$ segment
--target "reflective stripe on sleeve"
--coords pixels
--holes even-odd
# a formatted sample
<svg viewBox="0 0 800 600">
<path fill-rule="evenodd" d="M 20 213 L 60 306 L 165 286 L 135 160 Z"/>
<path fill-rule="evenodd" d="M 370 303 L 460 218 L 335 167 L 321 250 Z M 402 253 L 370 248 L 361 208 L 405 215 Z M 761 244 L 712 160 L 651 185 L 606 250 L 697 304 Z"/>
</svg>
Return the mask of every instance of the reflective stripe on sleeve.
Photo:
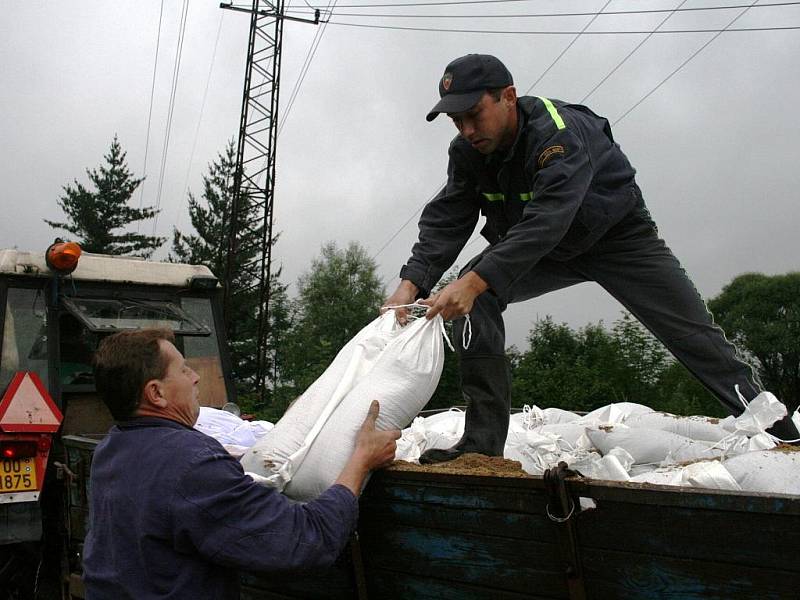
<svg viewBox="0 0 800 600">
<path fill-rule="evenodd" d="M 551 101 L 547 98 L 541 97 L 537 97 L 543 102 L 546 108 L 556 125 L 559 130 L 564 129 L 565 125 L 561 117 L 556 108 Z"/>
<path fill-rule="evenodd" d="M 500 201 L 504 201 L 505 199 L 504 195 L 501 193 L 485 193 L 485 192 L 481 194 L 490 202 Z"/>
<path fill-rule="evenodd" d="M 533 199 L 533 195 L 532 191 L 527 193 L 521 193 L 520 196 L 520 200 L 524 202 L 527 202 Z"/>
</svg>

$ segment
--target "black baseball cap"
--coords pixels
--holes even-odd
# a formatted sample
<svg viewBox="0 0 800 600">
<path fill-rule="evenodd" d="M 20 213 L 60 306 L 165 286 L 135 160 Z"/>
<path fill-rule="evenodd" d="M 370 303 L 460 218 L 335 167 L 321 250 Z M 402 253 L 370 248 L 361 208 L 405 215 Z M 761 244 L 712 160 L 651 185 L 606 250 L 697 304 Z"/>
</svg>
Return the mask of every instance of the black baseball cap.
<svg viewBox="0 0 800 600">
<path fill-rule="evenodd" d="M 506 87 L 514 84 L 511 74 L 502 62 L 494 56 L 479 54 L 469 54 L 454 60 L 446 67 L 443 75 L 439 82 L 439 94 L 441 99 L 426 116 L 427 121 L 431 121 L 437 117 L 439 113 L 454 113 L 468 110 L 478 103 L 486 90 Z"/>
</svg>

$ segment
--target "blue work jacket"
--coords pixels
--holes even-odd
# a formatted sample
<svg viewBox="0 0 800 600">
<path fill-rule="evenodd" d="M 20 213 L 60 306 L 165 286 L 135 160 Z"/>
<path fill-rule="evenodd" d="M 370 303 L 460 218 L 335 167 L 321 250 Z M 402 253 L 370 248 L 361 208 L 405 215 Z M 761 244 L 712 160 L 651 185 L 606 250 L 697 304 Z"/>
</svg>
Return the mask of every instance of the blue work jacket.
<svg viewBox="0 0 800 600">
<path fill-rule="evenodd" d="M 88 600 L 199 599 L 230 599 L 239 597 L 239 569 L 278 571 L 330 565 L 343 549 L 357 521 L 358 505 L 356 497 L 345 486 L 333 485 L 317 499 L 306 504 L 294 503 L 274 490 L 254 483 L 238 462 L 216 440 L 196 430 L 167 419 L 137 418 L 115 425 L 95 450 L 91 470 L 89 527 L 84 548 L 84 580 Z"/>
</svg>

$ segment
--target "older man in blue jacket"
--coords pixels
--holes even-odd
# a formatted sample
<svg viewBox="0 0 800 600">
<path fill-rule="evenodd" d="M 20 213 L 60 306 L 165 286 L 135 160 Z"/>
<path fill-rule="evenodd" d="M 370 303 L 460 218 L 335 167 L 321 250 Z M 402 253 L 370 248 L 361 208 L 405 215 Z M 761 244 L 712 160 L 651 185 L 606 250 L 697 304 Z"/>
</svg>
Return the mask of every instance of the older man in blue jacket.
<svg viewBox="0 0 800 600">
<path fill-rule="evenodd" d="M 505 334 L 502 313 L 507 305 L 586 281 L 598 282 L 635 316 L 735 415 L 744 410 L 735 388 L 749 401 L 762 390 L 751 367 L 741 360 L 711 316 L 691 281 L 659 235 L 635 181 L 635 170 L 613 138 L 609 123 L 586 107 L 540 97 L 517 97 L 511 73 L 496 57 L 471 53 L 449 63 L 439 83 L 440 100 L 426 117 L 429 121 L 446 112 L 460 133 L 450 144 L 447 186 L 426 206 L 419 221 L 420 237 L 400 275 L 402 281 L 384 305 L 404 305 L 422 297 L 429 306 L 428 319 L 440 313 L 447 320 L 470 314 L 473 334 L 469 348 L 460 350 L 462 388 L 467 407 L 464 437 L 453 448 L 424 452 L 420 462 L 438 462 L 452 459 L 467 451 L 501 456 L 507 434 L 511 379 L 505 355 Z M 481 213 L 487 218 L 482 233 L 490 245 L 466 265 L 458 279 L 429 299 L 431 290 L 468 241 Z M 772 432 L 795 439 L 797 433 L 787 417 Z M 454 321 L 456 339 L 461 339 L 464 318 Z"/>
<path fill-rule="evenodd" d="M 192 428 L 199 414 L 197 387 L 199 378 L 172 343 L 172 333 L 161 329 L 119 333 L 102 341 L 95 358 L 96 386 L 117 422 L 94 452 L 91 474 L 90 511 L 83 563 L 87 600 L 135 600 L 163 598 L 232 599 L 239 598 L 239 569 L 277 571 L 329 565 L 340 554 L 355 526 L 358 514 L 358 497 L 368 472 L 393 461 L 399 431 L 379 431 L 374 428 L 379 408 L 375 401 L 356 439 L 355 452 L 333 486 L 308 504 L 293 503 L 276 491 L 256 484 L 218 441 Z"/>
</svg>

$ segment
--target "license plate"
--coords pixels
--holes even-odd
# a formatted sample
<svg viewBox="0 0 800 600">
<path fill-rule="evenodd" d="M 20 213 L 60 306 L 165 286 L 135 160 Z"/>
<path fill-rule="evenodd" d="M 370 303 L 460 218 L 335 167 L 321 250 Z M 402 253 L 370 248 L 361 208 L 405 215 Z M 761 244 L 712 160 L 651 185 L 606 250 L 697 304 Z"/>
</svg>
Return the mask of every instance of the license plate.
<svg viewBox="0 0 800 600">
<path fill-rule="evenodd" d="M 26 458 L 22 459 L 3 459 L 0 463 L 0 493 L 6 492 L 37 491 L 37 483 L 36 470 L 34 458 Z"/>
</svg>

